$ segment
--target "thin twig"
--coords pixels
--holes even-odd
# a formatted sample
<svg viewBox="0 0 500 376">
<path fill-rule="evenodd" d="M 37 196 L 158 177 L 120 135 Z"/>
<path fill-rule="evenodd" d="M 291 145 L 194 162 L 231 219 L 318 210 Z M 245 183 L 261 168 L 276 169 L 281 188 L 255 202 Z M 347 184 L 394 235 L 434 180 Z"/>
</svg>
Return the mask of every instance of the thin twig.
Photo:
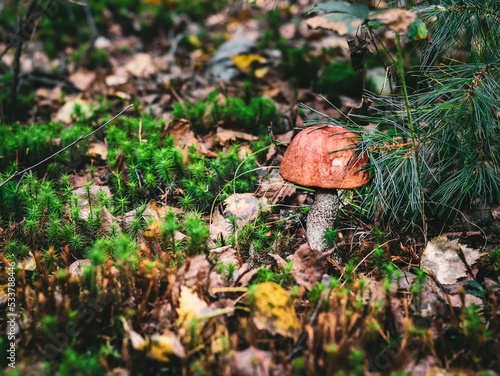
<svg viewBox="0 0 500 376">
<path fill-rule="evenodd" d="M 122 110 L 116 115 L 111 119 L 96 129 L 85 136 L 81 136 L 77 139 L 68 145 L 57 152 L 48 157 L 34 165 L 23 170 L 19 172 L 19 171 L 14 172 L 12 175 L 0 184 L 0 189 L 4 185 L 9 181 L 15 177 L 23 174 L 28 171 L 33 169 L 53 158 L 59 154 L 60 154 L 82 140 L 83 140 L 93 135 L 120 116 L 134 105 L 130 103 L 127 107 Z"/>
</svg>

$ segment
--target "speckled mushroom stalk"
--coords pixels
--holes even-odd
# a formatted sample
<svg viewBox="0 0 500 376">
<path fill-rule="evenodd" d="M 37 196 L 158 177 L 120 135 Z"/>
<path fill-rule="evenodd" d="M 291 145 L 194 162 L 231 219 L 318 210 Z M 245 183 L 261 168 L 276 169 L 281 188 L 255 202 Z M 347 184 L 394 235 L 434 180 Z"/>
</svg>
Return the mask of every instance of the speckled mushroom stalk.
<svg viewBox="0 0 500 376">
<path fill-rule="evenodd" d="M 336 189 L 317 189 L 315 192 L 315 198 L 313 203 L 310 208 L 307 219 L 307 224 L 306 229 L 308 242 L 311 248 L 323 251 L 328 248 L 325 238 L 326 231 L 334 226 L 339 208 L 339 199 Z"/>
<path fill-rule="evenodd" d="M 324 126 L 320 125 L 307 128 L 298 133 L 287 148 L 280 167 L 280 173 L 285 180 L 302 186 L 315 188 L 315 198 L 307 218 L 307 238 L 311 248 L 323 251 L 327 250 L 325 235 L 326 231 L 334 226 L 335 221 L 339 208 L 339 198 L 337 194 L 337 189 L 349 189 L 361 187 L 369 181 L 369 173 L 361 168 L 368 162 L 368 155 L 354 155 L 359 136 L 344 127 Z M 334 258 L 340 261 L 340 257 L 334 253 Z"/>
</svg>

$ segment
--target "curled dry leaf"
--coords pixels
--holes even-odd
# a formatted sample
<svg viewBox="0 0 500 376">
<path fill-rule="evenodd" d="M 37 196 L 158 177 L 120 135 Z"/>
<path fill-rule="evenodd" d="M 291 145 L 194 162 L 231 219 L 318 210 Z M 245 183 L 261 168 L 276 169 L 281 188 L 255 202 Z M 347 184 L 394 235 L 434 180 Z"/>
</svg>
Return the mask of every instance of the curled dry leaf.
<svg viewBox="0 0 500 376">
<path fill-rule="evenodd" d="M 301 332 L 301 326 L 296 314 L 292 299 L 284 288 L 273 282 L 266 282 L 257 285 L 255 293 L 252 300 L 251 308 L 251 312 L 254 325 L 260 330 L 266 330 L 274 335 L 277 334 L 295 339 L 297 339 Z"/>
</svg>

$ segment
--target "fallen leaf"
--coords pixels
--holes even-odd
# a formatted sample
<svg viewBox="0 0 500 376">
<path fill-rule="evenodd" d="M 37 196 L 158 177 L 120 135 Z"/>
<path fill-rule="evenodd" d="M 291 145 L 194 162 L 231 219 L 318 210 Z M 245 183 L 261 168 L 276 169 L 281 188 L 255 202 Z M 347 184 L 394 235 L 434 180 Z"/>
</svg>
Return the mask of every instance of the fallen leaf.
<svg viewBox="0 0 500 376">
<path fill-rule="evenodd" d="M 96 78 L 96 74 L 97 73 L 84 70 L 79 70 L 69 76 L 69 80 L 73 83 L 75 87 L 82 91 L 86 91 L 90 86 L 95 79 Z"/>
<path fill-rule="evenodd" d="M 18 267 L 19 269 L 23 269 L 27 271 L 35 271 L 36 269 L 36 262 L 34 257 L 32 253 L 30 251 L 29 256 L 29 258 L 21 261 L 18 263 Z"/>
<path fill-rule="evenodd" d="M 237 351 L 234 353 L 235 367 L 233 374 L 244 376 L 265 376 L 270 375 L 270 366 L 272 359 L 272 352 L 260 350 L 250 345 L 250 347 L 242 351 Z"/>
<path fill-rule="evenodd" d="M 250 72 L 255 65 L 256 64 L 264 64 L 267 60 L 261 56 L 254 54 L 240 54 L 242 55 L 231 56 L 231 59 L 234 63 L 241 71 L 246 73 Z"/>
<path fill-rule="evenodd" d="M 390 9 L 388 10 L 370 17 L 371 20 L 377 21 L 382 23 L 390 29 L 398 33 L 402 33 L 406 31 L 410 25 L 414 22 L 416 18 L 416 14 L 406 10 L 402 9 Z"/>
<path fill-rule="evenodd" d="M 180 214 L 182 211 L 178 208 L 163 205 L 163 204 L 158 202 L 154 200 L 150 200 L 147 205 L 143 213 L 143 217 L 147 222 L 151 218 L 156 221 L 161 221 L 167 214 L 171 210 L 176 214 Z"/>
<path fill-rule="evenodd" d="M 93 114 L 90 108 L 90 102 L 86 101 L 79 98 L 74 98 L 72 99 L 66 99 L 66 103 L 62 106 L 56 114 L 53 119 L 54 122 L 58 122 L 68 124 L 72 123 L 74 119 L 73 117 L 74 109 L 75 105 L 79 105 L 82 113 L 85 117 L 89 117 Z"/>
<path fill-rule="evenodd" d="M 191 327 L 191 321 L 201 316 L 209 311 L 206 302 L 199 298 L 197 294 L 192 291 L 191 289 L 186 286 L 181 286 L 181 289 L 179 301 L 179 307 L 177 310 L 178 317 L 177 322 L 178 327 L 179 325 L 179 336 L 182 338 L 189 334 Z M 197 333 L 202 328 L 197 325 Z"/>
<path fill-rule="evenodd" d="M 90 259 L 79 259 L 71 264 L 69 267 L 69 272 L 74 275 L 83 275 L 83 273 L 85 269 L 85 267 L 93 265 Z"/>
<path fill-rule="evenodd" d="M 145 339 L 138 333 L 132 329 L 124 317 L 121 318 L 124 330 L 128 337 L 133 348 L 139 351 L 147 351 L 147 356 L 160 361 L 167 362 L 171 359 L 167 356 L 174 355 L 179 358 L 185 358 L 185 352 L 181 343 L 175 334 L 169 331 L 166 331 L 162 334 L 153 334 L 150 338 Z"/>
<path fill-rule="evenodd" d="M 260 330 L 266 330 L 274 335 L 279 334 L 286 337 L 297 339 L 301 332 L 301 326 L 295 312 L 293 301 L 285 289 L 279 285 L 273 282 L 264 282 L 256 286 L 256 290 L 252 300 L 251 308 L 252 320 L 256 327 Z"/>
<path fill-rule="evenodd" d="M 235 282 L 234 285 L 238 287 L 246 287 L 252 279 L 258 272 L 259 268 L 248 269 L 250 268 L 249 263 L 245 263 L 233 274 L 233 278 Z"/>
<path fill-rule="evenodd" d="M 152 63 L 152 58 L 150 54 L 146 53 L 139 53 L 134 56 L 125 64 L 124 69 L 133 76 L 145 78 L 154 73 L 155 73 L 155 69 Z"/>
<path fill-rule="evenodd" d="M 102 142 L 94 142 L 96 143 L 91 143 L 89 144 L 89 148 L 87 152 L 87 157 L 97 160 L 104 161 L 108 160 L 107 159 L 107 155 L 108 151 L 107 144 L 106 144 Z"/>
<path fill-rule="evenodd" d="M 237 255 L 237 251 L 230 245 L 221 247 L 210 250 L 211 257 L 216 257 L 222 263 L 226 265 L 231 263 L 238 268 L 243 265 L 243 260 Z"/>
<path fill-rule="evenodd" d="M 216 141 L 221 145 L 226 145 L 229 141 L 233 141 L 232 142 L 241 140 L 248 141 L 254 141 L 258 140 L 258 137 L 247 133 L 230 129 L 225 129 L 218 126 L 216 134 Z"/>
<path fill-rule="evenodd" d="M 327 265 L 326 258 L 334 251 L 324 252 L 316 250 L 312 250 L 306 242 L 295 252 L 293 260 L 292 274 L 296 282 L 310 291 L 315 286 L 317 282 L 321 281 L 323 274 L 325 274 L 327 270 Z"/>
<path fill-rule="evenodd" d="M 225 200 L 226 208 L 224 212 L 226 217 L 233 215 L 235 215 L 239 231 L 241 230 L 246 223 L 256 219 L 260 210 L 269 211 L 270 207 L 265 197 L 259 199 L 252 193 L 245 193 L 243 194 L 234 194 L 230 196 Z"/>
<path fill-rule="evenodd" d="M 476 250 L 471 249 L 464 245 L 458 243 L 458 240 L 449 240 L 444 236 L 440 236 L 429 241 L 422 255 L 421 266 L 425 271 L 433 273 L 441 284 L 453 284 L 458 280 L 467 276 L 467 269 L 459 254 L 463 253 L 463 255 L 468 265 L 470 266 L 477 262 L 482 255 Z"/>
<path fill-rule="evenodd" d="M 284 268 L 288 263 L 280 256 L 276 254 L 270 253 L 267 254 L 272 257 L 276 262 L 278 266 L 278 268 Z"/>
</svg>

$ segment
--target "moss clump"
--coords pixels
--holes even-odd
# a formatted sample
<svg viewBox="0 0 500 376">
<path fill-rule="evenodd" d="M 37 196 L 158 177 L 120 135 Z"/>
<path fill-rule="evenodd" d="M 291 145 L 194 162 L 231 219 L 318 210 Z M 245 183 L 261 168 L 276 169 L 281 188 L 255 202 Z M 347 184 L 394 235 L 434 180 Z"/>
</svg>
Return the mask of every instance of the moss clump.
<svg viewBox="0 0 500 376">
<path fill-rule="evenodd" d="M 276 107 L 270 98 L 261 97 L 255 97 L 246 102 L 240 98 L 234 97 L 228 97 L 221 101 L 218 99 L 219 90 L 215 90 L 207 96 L 205 100 L 195 104 L 187 102 L 175 104 L 173 110 L 173 116 L 177 119 L 183 118 L 189 120 L 192 128 L 194 132 L 203 134 L 208 132 L 209 128 L 214 126 L 220 121 L 234 120 L 236 124 L 243 128 L 246 132 L 254 134 L 260 134 L 266 129 L 267 125 L 277 117 L 278 113 Z"/>
<path fill-rule="evenodd" d="M 209 14 L 215 13 L 221 10 L 228 5 L 228 0 L 175 0 L 176 7 L 178 12 L 186 14 L 194 20 L 196 21 L 200 21 Z"/>
<path fill-rule="evenodd" d="M 289 47 L 285 42 L 281 42 L 279 48 L 282 54 L 282 61 L 280 64 L 280 69 L 283 73 L 285 79 L 289 80 L 294 88 L 310 87 L 315 82 L 320 66 L 319 60 L 315 57 L 310 55 L 308 45 L 304 44 L 302 48 Z"/>
<path fill-rule="evenodd" d="M 361 74 L 354 71 L 350 64 L 346 63 L 335 63 L 327 65 L 321 74 L 318 78 L 317 87 L 317 91 L 328 97 L 335 97 L 341 95 L 343 95 L 356 98 L 362 95 L 363 80 Z"/>
</svg>

